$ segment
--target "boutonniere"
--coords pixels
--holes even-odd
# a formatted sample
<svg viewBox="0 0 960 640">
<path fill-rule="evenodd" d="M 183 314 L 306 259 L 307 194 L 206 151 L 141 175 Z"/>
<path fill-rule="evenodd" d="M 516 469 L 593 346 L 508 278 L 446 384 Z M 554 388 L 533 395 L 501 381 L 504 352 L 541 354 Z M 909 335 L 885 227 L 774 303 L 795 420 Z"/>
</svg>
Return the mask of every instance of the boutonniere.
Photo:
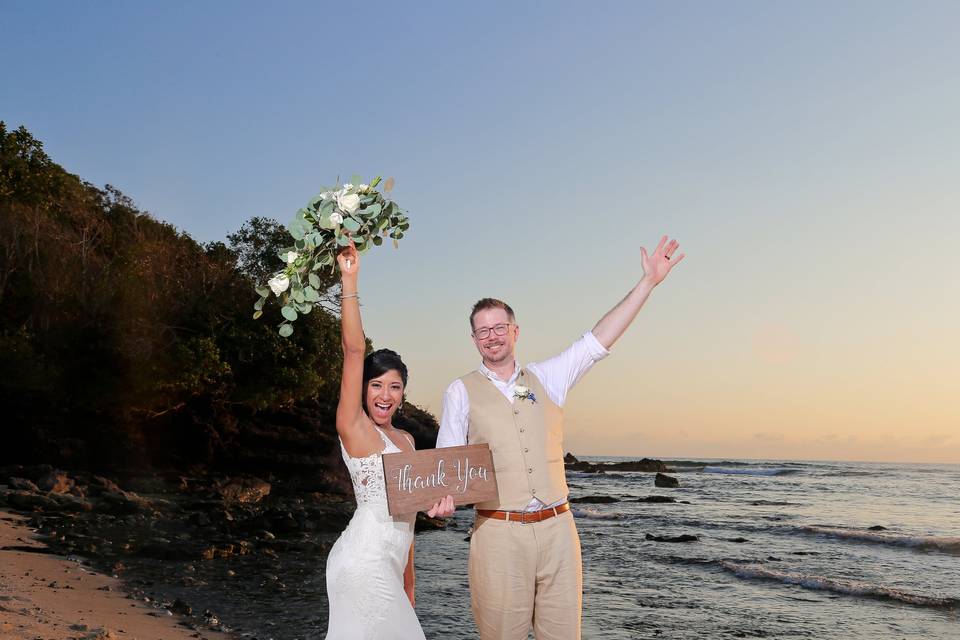
<svg viewBox="0 0 960 640">
<path fill-rule="evenodd" d="M 536 404 L 537 400 L 534 393 L 527 387 L 520 385 L 516 385 L 514 391 L 514 398 L 518 400 L 525 400 L 529 399 L 532 403 Z"/>
</svg>

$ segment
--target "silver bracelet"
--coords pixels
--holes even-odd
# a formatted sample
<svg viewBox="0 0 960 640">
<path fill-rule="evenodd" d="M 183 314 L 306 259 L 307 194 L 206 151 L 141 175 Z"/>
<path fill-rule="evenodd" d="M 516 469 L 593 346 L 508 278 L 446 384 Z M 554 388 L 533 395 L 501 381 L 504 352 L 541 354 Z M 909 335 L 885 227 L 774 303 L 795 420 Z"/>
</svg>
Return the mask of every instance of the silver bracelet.
<svg viewBox="0 0 960 640">
<path fill-rule="evenodd" d="M 358 293 L 359 292 L 352 292 L 354 293 L 345 294 L 341 294 L 341 299 L 352 298 L 359 298 Z"/>
</svg>

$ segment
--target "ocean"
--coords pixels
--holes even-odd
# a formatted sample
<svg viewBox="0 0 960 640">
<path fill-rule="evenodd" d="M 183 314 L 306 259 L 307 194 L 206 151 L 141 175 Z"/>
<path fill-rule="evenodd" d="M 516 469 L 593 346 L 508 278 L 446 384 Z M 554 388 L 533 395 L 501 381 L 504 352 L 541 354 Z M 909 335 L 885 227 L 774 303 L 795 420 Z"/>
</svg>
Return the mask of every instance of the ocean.
<svg viewBox="0 0 960 640">
<path fill-rule="evenodd" d="M 960 637 L 960 465 L 923 465 L 836 462 L 665 460 L 681 483 L 678 489 L 655 488 L 652 473 L 567 474 L 572 497 L 606 496 L 618 499 L 615 503 L 574 505 L 584 560 L 583 637 L 607 639 L 660 638 L 842 638 L 846 639 L 913 638 L 955 640 Z M 418 537 L 418 611 L 428 638 L 477 638 L 470 624 L 468 593 L 463 576 L 467 546 L 459 532 L 429 532 Z M 697 536 L 696 542 L 659 542 L 647 539 L 647 534 L 658 537 Z M 635 502 L 649 495 L 674 497 L 678 503 Z M 469 525 L 469 513 L 457 513 L 460 526 Z M 623 458 L 585 458 L 593 462 L 627 460 Z"/>
<path fill-rule="evenodd" d="M 574 504 L 574 513 L 581 538 L 584 568 L 583 637 L 610 640 L 644 638 L 696 639 L 711 638 L 895 639 L 955 640 L 960 637 L 960 465 L 780 461 L 664 460 L 680 483 L 679 488 L 655 488 L 653 473 L 567 473 L 572 497 L 603 496 L 616 502 Z M 324 638 L 326 627 L 323 552 L 336 536 L 322 540 L 301 539 L 268 563 L 253 555 L 200 566 L 197 585 L 183 596 L 215 608 L 222 624 L 242 637 L 263 640 L 302 640 Z M 421 532 L 416 538 L 417 611 L 428 639 L 477 639 L 471 616 L 466 571 L 471 510 L 458 511 L 447 530 Z M 697 536 L 695 541 L 674 543 L 647 538 Z M 637 502 L 648 496 L 665 496 L 678 502 Z M 592 457 L 591 462 L 618 461 L 630 458 Z"/>
</svg>

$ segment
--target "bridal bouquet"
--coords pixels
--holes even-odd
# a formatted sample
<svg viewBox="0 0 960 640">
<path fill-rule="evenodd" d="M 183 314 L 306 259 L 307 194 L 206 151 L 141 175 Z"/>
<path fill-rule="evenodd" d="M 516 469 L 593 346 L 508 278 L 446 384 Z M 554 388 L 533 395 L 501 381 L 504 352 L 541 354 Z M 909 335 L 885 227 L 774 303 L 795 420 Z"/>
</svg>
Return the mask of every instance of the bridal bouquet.
<svg viewBox="0 0 960 640">
<path fill-rule="evenodd" d="M 380 246 L 386 237 L 392 238 L 395 248 L 409 226 L 409 220 L 397 204 L 386 199 L 376 188 L 380 182 L 380 176 L 369 184 L 363 184 L 359 176 L 353 176 L 347 184 L 326 188 L 308 202 L 306 206 L 298 210 L 288 228 L 294 245 L 279 251 L 279 257 L 286 266 L 274 274 L 265 285 L 257 286 L 256 291 L 260 297 L 254 305 L 254 320 L 263 315 L 263 307 L 271 292 L 280 298 L 283 321 L 278 328 L 280 336 L 287 337 L 293 333 L 292 323 L 302 314 L 309 313 L 321 297 L 321 279 L 314 273 L 328 268 L 332 272 L 336 267 L 336 253 L 352 239 L 361 253 L 373 246 Z M 384 185 L 384 191 L 388 193 L 392 188 L 393 178 L 388 178 Z"/>
</svg>

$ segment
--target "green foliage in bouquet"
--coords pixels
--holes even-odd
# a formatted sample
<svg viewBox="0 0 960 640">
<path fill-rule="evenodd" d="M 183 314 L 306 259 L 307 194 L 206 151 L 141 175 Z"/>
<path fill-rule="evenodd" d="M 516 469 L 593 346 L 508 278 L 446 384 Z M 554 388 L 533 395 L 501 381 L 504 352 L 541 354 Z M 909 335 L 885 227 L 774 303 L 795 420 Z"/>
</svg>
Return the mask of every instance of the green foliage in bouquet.
<svg viewBox="0 0 960 640">
<path fill-rule="evenodd" d="M 271 292 L 280 298 L 283 321 L 278 328 L 280 336 L 289 337 L 293 332 L 293 323 L 302 314 L 309 314 L 322 298 L 322 282 L 317 272 L 324 270 L 335 270 L 337 252 L 352 240 L 359 251 L 363 252 L 373 246 L 380 246 L 386 237 L 392 239 L 395 248 L 409 226 L 409 219 L 396 203 L 386 199 L 376 188 L 381 181 L 379 176 L 369 185 L 362 183 L 361 178 L 355 174 L 347 184 L 324 189 L 297 212 L 288 229 L 294 243 L 278 252 L 278 256 L 287 265 L 271 277 L 265 285 L 257 286 L 256 291 L 260 297 L 254 305 L 254 320 L 260 317 Z M 392 179 L 388 179 L 383 190 L 389 192 L 392 187 Z"/>
</svg>

